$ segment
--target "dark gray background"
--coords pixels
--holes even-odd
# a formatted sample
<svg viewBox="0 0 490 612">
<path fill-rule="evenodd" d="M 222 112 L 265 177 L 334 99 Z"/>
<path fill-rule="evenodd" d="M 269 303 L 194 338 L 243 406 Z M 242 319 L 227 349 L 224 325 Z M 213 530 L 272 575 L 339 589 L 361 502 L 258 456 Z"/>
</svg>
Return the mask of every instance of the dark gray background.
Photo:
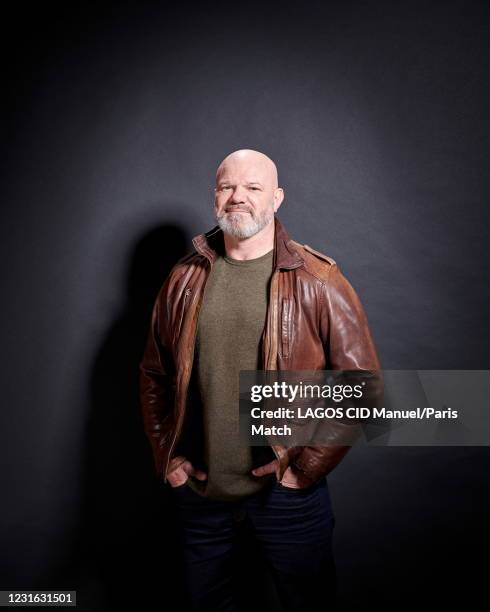
<svg viewBox="0 0 490 612">
<path fill-rule="evenodd" d="M 4 160 L 2 170 L 2 448 L 1 589 L 77 588 L 80 609 L 96 610 L 139 601 L 141 610 L 161 610 L 179 578 L 171 569 L 175 546 L 167 497 L 157 483 L 138 408 L 137 371 L 153 299 L 172 263 L 189 249 L 190 237 L 213 226 L 212 205 L 214 172 L 222 157 L 239 147 L 257 148 L 275 159 L 286 196 L 279 215 L 294 238 L 334 257 L 357 290 L 366 308 L 384 369 L 490 369 L 488 350 L 489 103 L 488 2 L 345 2 L 181 3 L 179 10 L 160 3 L 120 3 L 61 7 L 48 3 L 5 10 L 3 40 Z M 383 608 L 473 600 L 483 587 L 484 568 L 476 558 L 489 534 L 488 448 L 360 448 L 352 451 L 329 479 L 337 520 L 336 549 L 342 607 L 349 610 L 366 602 Z M 251 551 L 245 580 L 250 584 L 261 574 Z M 251 600 L 263 597 L 256 588 L 248 588 Z"/>
</svg>

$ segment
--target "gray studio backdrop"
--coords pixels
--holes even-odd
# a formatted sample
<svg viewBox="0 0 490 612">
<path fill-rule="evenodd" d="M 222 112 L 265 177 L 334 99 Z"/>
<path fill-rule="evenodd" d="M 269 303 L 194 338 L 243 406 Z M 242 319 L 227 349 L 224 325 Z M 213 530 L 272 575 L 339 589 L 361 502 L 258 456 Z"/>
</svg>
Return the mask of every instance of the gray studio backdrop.
<svg viewBox="0 0 490 612">
<path fill-rule="evenodd" d="M 218 2 L 169 9 L 160 4 L 117 3 L 71 13 L 50 7 L 9 17 L 15 40 L 9 62 L 8 104 L 2 206 L 2 433 L 1 588 L 77 588 L 79 608 L 95 611 L 129 600 L 162 611 L 162 595 L 172 586 L 167 569 L 173 558 L 168 501 L 155 481 L 148 442 L 144 437 L 137 399 L 137 370 L 153 300 L 171 265 L 189 249 L 192 236 L 212 227 L 213 174 L 222 157 L 240 147 L 259 149 L 275 159 L 286 197 L 278 215 L 294 238 L 334 257 L 363 300 L 384 369 L 488 369 L 489 256 L 488 251 L 488 9 L 485 3 L 306 2 L 239 6 Z M 382 605 L 399 596 L 416 599 L 424 582 L 431 602 L 471 593 L 479 568 L 473 560 L 481 538 L 488 535 L 488 448 L 367 448 L 355 448 L 329 478 L 337 520 L 335 541 L 342 605 L 347 609 L 367 600 Z M 440 592 L 442 580 L 456 585 L 451 594 Z"/>
</svg>

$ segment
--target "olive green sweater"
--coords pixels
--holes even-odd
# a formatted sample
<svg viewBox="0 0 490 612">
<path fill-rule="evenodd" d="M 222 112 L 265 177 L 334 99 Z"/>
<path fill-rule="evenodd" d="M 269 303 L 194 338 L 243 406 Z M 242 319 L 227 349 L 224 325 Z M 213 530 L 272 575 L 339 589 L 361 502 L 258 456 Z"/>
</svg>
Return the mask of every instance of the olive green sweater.
<svg viewBox="0 0 490 612">
<path fill-rule="evenodd" d="M 262 477 L 254 477 L 250 472 L 253 468 L 273 460 L 275 456 L 270 447 L 252 447 L 244 445 L 239 436 L 239 370 L 253 370 L 262 368 L 261 345 L 267 310 L 270 278 L 272 274 L 273 250 L 258 258 L 244 261 L 221 256 L 215 261 L 207 281 L 198 323 L 194 363 L 194 374 L 198 390 L 197 397 L 202 420 L 202 461 L 197 461 L 209 475 L 204 483 L 190 477 L 189 484 L 194 490 L 211 499 L 238 499 L 257 492 L 275 478 L 274 474 Z M 196 416 L 196 406 L 192 407 Z"/>
</svg>

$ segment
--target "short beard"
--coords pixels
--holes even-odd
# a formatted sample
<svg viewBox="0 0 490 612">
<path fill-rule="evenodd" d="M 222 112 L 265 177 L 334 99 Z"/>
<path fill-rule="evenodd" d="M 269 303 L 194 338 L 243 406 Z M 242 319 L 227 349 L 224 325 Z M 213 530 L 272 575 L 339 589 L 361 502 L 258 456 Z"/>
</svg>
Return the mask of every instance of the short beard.
<svg viewBox="0 0 490 612">
<path fill-rule="evenodd" d="M 219 216 L 215 215 L 216 221 L 223 232 L 240 239 L 250 238 L 259 232 L 273 220 L 274 216 L 274 211 L 272 207 L 264 211 L 257 217 L 252 212 L 250 220 L 245 221 L 241 213 L 224 212 Z"/>
</svg>

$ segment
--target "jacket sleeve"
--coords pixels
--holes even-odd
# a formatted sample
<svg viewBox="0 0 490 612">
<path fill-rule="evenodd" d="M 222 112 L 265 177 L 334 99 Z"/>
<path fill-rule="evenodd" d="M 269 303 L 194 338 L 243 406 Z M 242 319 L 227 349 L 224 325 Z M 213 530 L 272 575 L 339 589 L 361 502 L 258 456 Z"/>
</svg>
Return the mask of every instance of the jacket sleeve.
<svg viewBox="0 0 490 612">
<path fill-rule="evenodd" d="M 332 264 L 328 278 L 323 288 L 321 306 L 321 330 L 323 334 L 326 359 L 329 369 L 346 371 L 359 370 L 370 372 L 378 372 L 380 366 L 374 343 L 363 307 L 355 291 L 336 264 Z M 320 446 L 305 446 L 292 463 L 312 480 L 316 481 L 333 470 L 352 446 L 345 444 L 346 436 L 339 425 L 339 438 L 343 443 Z"/>
<path fill-rule="evenodd" d="M 174 398 L 175 392 L 175 381 L 173 361 L 171 354 L 168 348 L 166 296 L 169 278 L 166 280 L 157 297 L 152 310 L 150 325 L 142 358 L 139 365 L 139 380 L 140 402 L 143 418 L 144 429 L 151 445 L 157 476 L 163 480 L 161 455 L 162 449 L 172 428 Z"/>
</svg>

